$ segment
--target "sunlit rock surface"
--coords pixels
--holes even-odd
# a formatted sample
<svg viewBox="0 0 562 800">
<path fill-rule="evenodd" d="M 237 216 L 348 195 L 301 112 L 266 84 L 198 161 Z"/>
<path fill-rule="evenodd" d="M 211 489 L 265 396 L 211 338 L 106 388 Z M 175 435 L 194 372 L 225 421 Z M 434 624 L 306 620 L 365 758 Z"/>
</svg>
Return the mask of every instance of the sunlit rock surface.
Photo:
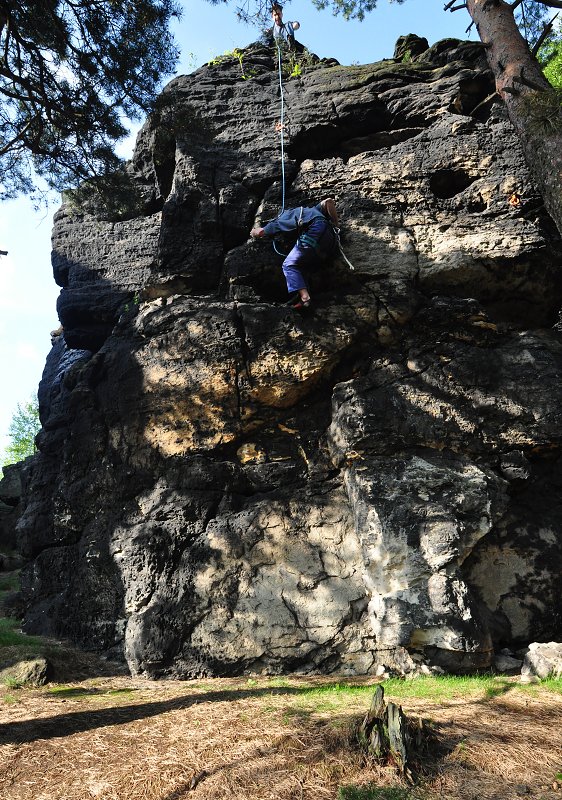
<svg viewBox="0 0 562 800">
<path fill-rule="evenodd" d="M 313 311 L 303 316 L 286 307 L 280 259 L 265 241 L 248 242 L 249 228 L 278 214 L 281 202 L 279 94 L 275 54 L 256 46 L 244 52 L 244 79 L 237 59 L 227 59 L 168 84 L 159 110 L 140 132 L 130 172 L 133 189 L 118 218 L 62 208 L 53 233 L 53 262 L 64 334 L 53 347 L 39 391 L 43 428 L 17 536 L 29 563 L 23 578 L 27 630 L 64 637 L 127 660 L 131 671 L 158 677 L 283 671 L 369 673 L 384 665 L 409 670 L 422 662 L 458 671 L 487 667 L 499 648 L 560 637 L 561 444 L 562 338 L 554 327 L 560 303 L 562 244 L 530 179 L 502 105 L 488 100 L 494 88 L 479 45 L 448 40 L 422 51 L 414 58 L 346 68 L 331 60 L 305 67 L 300 78 L 285 78 L 286 206 L 311 203 L 334 194 L 342 215 L 342 244 L 354 271 L 341 260 L 310 276 Z"/>
</svg>

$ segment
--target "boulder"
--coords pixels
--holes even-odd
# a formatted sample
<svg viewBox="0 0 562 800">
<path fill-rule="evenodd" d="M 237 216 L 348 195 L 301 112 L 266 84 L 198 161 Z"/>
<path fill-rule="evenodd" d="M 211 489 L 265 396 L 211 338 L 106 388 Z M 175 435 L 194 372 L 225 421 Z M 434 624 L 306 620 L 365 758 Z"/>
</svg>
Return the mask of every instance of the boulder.
<svg viewBox="0 0 562 800">
<path fill-rule="evenodd" d="M 39 687 L 47 684 L 51 675 L 52 669 L 48 659 L 42 657 L 38 657 L 27 660 L 20 661 L 11 666 L 3 668 L 0 672 L 0 680 L 19 686 L 26 686 Z"/>
<path fill-rule="evenodd" d="M 543 679 L 551 677 L 558 678 L 562 675 L 562 643 L 556 642 L 541 643 L 533 642 L 529 646 L 524 658 L 521 673 L 521 679 L 526 682 L 532 681 L 534 679 Z"/>
</svg>

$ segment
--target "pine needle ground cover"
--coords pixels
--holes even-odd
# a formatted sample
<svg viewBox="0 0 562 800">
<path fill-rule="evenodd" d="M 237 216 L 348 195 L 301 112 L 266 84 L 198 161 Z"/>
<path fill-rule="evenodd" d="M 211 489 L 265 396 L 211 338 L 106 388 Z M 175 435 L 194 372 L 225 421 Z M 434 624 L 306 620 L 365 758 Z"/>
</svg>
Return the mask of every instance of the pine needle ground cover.
<svg viewBox="0 0 562 800">
<path fill-rule="evenodd" d="M 502 677 L 436 678 L 385 681 L 386 697 L 400 703 L 408 714 L 423 716 L 435 730 L 435 754 L 416 786 L 407 785 L 393 769 L 379 765 L 360 751 L 353 735 L 368 707 L 376 685 L 372 680 L 316 678 L 227 679 L 152 682 L 115 675 L 33 689 L 4 687 L 0 694 L 0 783 L 2 800 L 166 800 L 231 798 L 235 800 L 432 800 L 513 800 L 522 796 L 546 800 L 561 797 L 562 715 L 562 681 L 526 686 Z"/>
</svg>

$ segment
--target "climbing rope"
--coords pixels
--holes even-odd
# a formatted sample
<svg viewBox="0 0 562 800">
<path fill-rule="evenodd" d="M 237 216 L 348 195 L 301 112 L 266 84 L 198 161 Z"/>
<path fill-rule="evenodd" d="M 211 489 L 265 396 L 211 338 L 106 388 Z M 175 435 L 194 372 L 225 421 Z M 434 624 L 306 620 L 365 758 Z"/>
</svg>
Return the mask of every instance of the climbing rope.
<svg viewBox="0 0 562 800">
<path fill-rule="evenodd" d="M 284 94 L 282 78 L 282 71 L 281 48 L 278 38 L 276 42 L 278 57 L 278 71 L 280 98 L 280 120 L 279 125 L 281 148 L 281 196 L 282 206 L 278 216 L 284 212 L 285 208 L 285 167 L 284 144 Z M 273 248 L 276 253 L 285 258 L 287 254 L 280 252 L 276 245 L 275 239 L 272 240 Z"/>
<path fill-rule="evenodd" d="M 285 165 L 284 142 L 284 120 L 285 116 L 284 95 L 282 75 L 282 63 L 280 42 L 276 38 L 276 43 L 278 58 L 278 72 L 280 99 L 280 120 L 279 125 L 281 148 L 281 210 L 278 215 L 279 216 L 285 211 Z M 351 271 L 355 269 L 353 265 L 346 256 L 341 245 L 340 234 L 339 228 L 332 224 L 332 226 L 337 243 L 338 251 Z M 274 238 L 272 244 L 275 252 L 282 257 L 286 257 L 288 255 L 279 251 Z"/>
<path fill-rule="evenodd" d="M 278 72 L 280 96 L 280 122 L 279 124 L 281 140 L 281 164 L 282 186 L 282 203 L 281 214 L 285 209 L 285 169 L 284 146 L 284 117 L 285 113 L 284 106 L 284 94 L 282 78 L 281 48 L 278 40 L 277 42 L 278 62 Z"/>
<path fill-rule="evenodd" d="M 355 268 L 345 254 L 341 244 L 340 233 L 340 229 L 334 226 L 333 227 L 334 233 L 337 243 L 339 253 L 351 271 L 355 271 Z"/>
</svg>

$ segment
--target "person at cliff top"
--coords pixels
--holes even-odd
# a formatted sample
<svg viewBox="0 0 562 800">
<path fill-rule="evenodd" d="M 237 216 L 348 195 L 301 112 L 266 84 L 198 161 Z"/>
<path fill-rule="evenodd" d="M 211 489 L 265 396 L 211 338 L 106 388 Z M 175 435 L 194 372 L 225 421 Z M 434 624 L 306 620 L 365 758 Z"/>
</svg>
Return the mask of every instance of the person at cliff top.
<svg viewBox="0 0 562 800">
<path fill-rule="evenodd" d="M 288 303 L 298 310 L 310 307 L 311 299 L 306 281 L 301 269 L 314 269 L 336 254 L 338 247 L 338 239 L 335 229 L 340 224 L 334 198 L 326 198 L 314 207 L 301 207 L 285 210 L 274 220 L 261 227 L 254 227 L 250 233 L 253 239 L 285 232 L 297 232 L 298 238 L 296 243 L 284 260 L 282 267 L 290 298 Z"/>
<path fill-rule="evenodd" d="M 275 2 L 272 6 L 272 11 L 273 27 L 269 32 L 272 36 L 273 40 L 281 40 L 287 43 L 290 49 L 300 52 L 304 49 L 303 45 L 295 40 L 294 32 L 300 28 L 300 23 L 297 21 L 283 23 L 283 7 L 279 4 Z"/>
</svg>

